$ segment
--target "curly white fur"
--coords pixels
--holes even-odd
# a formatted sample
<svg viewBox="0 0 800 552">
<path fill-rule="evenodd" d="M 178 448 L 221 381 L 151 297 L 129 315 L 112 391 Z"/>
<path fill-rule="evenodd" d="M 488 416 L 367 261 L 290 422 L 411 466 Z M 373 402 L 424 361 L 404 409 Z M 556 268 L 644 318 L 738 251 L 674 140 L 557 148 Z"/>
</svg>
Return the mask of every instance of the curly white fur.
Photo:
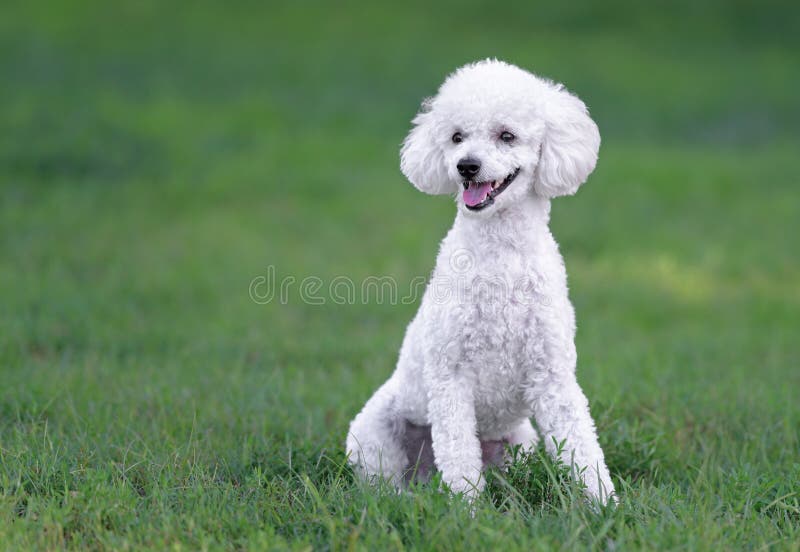
<svg viewBox="0 0 800 552">
<path fill-rule="evenodd" d="M 503 443 L 534 447 L 539 438 L 530 421 L 532 415 L 550 453 L 557 452 L 554 442 L 565 442 L 563 458 L 585 482 L 589 495 L 604 502 L 614 499 L 614 489 L 599 445 L 587 400 L 576 380 L 575 320 L 568 294 L 564 262 L 549 228 L 550 198 L 574 193 L 595 168 L 600 141 L 598 130 L 582 102 L 559 85 L 503 62 L 487 59 L 461 68 L 447 78 L 435 97 L 425 101 L 401 150 L 401 169 L 414 186 L 428 194 L 456 194 L 457 213 L 454 225 L 442 242 L 434 273 L 416 316 L 407 329 L 395 373 L 376 392 L 352 422 L 347 440 L 348 455 L 357 472 L 367 479 L 381 477 L 401 485 L 412 477 L 427 479 L 435 468 L 452 491 L 472 497 L 483 488 L 483 466 L 501 463 Z M 481 210 L 468 209 L 465 178 L 456 166 L 465 159 L 478 160 L 481 169 L 469 182 L 500 182 L 519 169 L 516 178 Z"/>
</svg>

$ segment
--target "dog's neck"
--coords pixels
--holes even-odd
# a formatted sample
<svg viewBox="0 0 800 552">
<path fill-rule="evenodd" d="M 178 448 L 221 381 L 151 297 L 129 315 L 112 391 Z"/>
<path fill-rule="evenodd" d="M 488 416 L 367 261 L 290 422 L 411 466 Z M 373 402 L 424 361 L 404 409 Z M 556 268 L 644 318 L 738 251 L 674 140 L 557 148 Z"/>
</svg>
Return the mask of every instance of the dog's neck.
<svg viewBox="0 0 800 552">
<path fill-rule="evenodd" d="M 480 243 L 492 247 L 502 246 L 506 247 L 523 248 L 528 241 L 543 232 L 549 233 L 550 200 L 534 194 L 530 194 L 523 199 L 485 216 L 476 216 L 472 213 L 466 213 L 459 209 L 453 226 L 473 243 Z"/>
</svg>

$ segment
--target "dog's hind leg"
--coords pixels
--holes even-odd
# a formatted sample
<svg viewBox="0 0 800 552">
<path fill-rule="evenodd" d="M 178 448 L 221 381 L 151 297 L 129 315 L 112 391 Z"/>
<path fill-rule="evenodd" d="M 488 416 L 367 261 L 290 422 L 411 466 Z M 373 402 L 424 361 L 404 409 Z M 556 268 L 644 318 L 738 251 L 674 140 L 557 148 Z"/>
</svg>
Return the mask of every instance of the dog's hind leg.
<svg viewBox="0 0 800 552">
<path fill-rule="evenodd" d="M 508 447 L 520 446 L 522 451 L 528 453 L 532 451 L 538 443 L 539 437 L 530 420 L 531 419 L 525 418 L 512 430 L 500 440 L 481 440 L 482 457 L 484 468 L 491 466 L 502 467 L 511 462 L 511 457 L 508 453 Z"/>
<path fill-rule="evenodd" d="M 539 436 L 537 432 L 534 428 L 530 419 L 526 418 L 520 422 L 505 438 L 510 446 L 519 445 L 524 452 L 529 452 L 535 449 L 539 441 Z"/>
<path fill-rule="evenodd" d="M 350 462 L 361 477 L 371 482 L 378 478 L 382 478 L 399 486 L 403 483 L 403 476 L 408 464 L 408 457 L 404 445 L 406 421 L 400 414 L 392 380 L 389 380 L 371 397 L 362 410 L 351 423 L 346 445 Z"/>
</svg>

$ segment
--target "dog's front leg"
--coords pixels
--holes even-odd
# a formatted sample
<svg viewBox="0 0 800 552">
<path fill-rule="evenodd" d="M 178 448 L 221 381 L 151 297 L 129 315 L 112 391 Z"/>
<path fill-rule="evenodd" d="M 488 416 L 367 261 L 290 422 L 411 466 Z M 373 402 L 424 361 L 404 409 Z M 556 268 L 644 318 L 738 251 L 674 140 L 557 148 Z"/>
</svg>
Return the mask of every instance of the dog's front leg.
<svg viewBox="0 0 800 552">
<path fill-rule="evenodd" d="M 616 502 L 613 485 L 598 441 L 594 424 L 590 414 L 588 401 L 577 382 L 574 373 L 567 373 L 556 376 L 551 373 L 547 380 L 539 383 L 539 388 L 534 401 L 534 415 L 549 453 L 556 457 L 559 443 L 565 442 L 560 458 L 566 463 L 572 465 L 585 483 L 587 495 L 603 503 Z"/>
<path fill-rule="evenodd" d="M 428 382 L 429 396 L 429 419 L 431 423 L 432 444 L 436 465 L 442 475 L 443 482 L 447 484 L 453 493 L 462 493 L 471 500 L 482 490 L 484 482 L 481 476 L 482 462 L 480 441 L 478 437 L 473 395 L 471 382 L 458 374 L 449 374 L 443 377 L 439 375 Z"/>
</svg>

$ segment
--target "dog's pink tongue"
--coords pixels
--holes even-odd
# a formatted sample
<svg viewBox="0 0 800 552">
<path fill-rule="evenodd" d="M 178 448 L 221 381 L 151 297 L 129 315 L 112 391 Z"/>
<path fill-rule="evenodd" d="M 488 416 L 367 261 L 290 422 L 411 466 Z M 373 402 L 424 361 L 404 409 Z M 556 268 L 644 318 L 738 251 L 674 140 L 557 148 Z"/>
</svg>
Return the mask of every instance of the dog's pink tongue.
<svg viewBox="0 0 800 552">
<path fill-rule="evenodd" d="M 483 202 L 489 194 L 491 190 L 491 182 L 477 183 L 470 183 L 468 188 L 463 191 L 463 199 L 466 205 L 471 206 L 475 206 Z"/>
</svg>

